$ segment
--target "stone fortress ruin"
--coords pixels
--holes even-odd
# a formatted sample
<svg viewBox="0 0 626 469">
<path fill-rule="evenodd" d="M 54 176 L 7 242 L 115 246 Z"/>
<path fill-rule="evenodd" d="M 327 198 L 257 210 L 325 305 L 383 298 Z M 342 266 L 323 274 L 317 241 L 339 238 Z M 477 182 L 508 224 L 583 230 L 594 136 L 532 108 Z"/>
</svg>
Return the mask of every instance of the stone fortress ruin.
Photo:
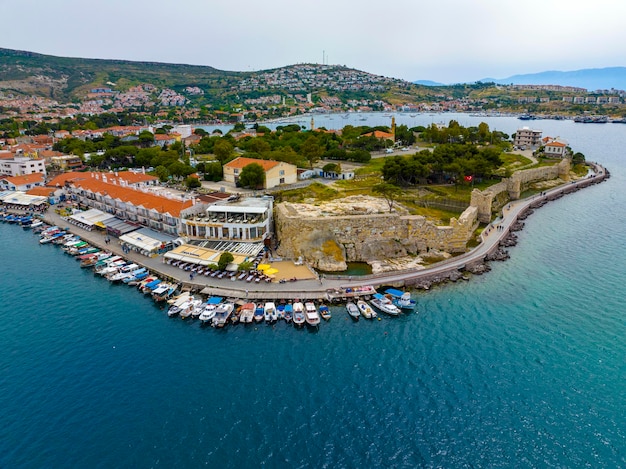
<svg viewBox="0 0 626 469">
<path fill-rule="evenodd" d="M 521 193 L 533 183 L 550 180 L 563 182 L 569 179 L 570 165 L 569 160 L 565 159 L 556 165 L 518 171 L 510 177 L 483 191 L 475 189 L 472 193 L 470 205 L 458 218 L 451 218 L 449 225 L 439 225 L 423 216 L 409 214 L 407 210 L 395 203 L 392 212 L 384 199 L 367 196 L 352 196 L 328 202 L 312 203 L 280 203 L 275 208 L 275 227 L 280 244 L 278 255 L 289 258 L 302 258 L 314 268 L 324 271 L 345 271 L 349 262 L 368 262 L 375 272 L 408 268 L 418 268 L 426 258 L 437 260 L 467 251 L 468 242 L 473 238 L 480 223 L 489 223 L 494 215 L 509 201 L 519 199 Z"/>
</svg>

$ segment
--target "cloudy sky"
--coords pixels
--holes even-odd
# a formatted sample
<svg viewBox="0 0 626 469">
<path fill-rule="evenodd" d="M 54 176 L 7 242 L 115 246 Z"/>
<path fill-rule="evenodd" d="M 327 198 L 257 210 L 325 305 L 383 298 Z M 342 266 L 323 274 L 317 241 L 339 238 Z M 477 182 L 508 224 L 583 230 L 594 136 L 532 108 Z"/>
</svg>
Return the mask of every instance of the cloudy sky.
<svg viewBox="0 0 626 469">
<path fill-rule="evenodd" d="M 412 81 L 426 79 L 446 83 L 469 82 L 488 77 L 505 78 L 515 74 L 557 70 L 563 71 L 625 65 L 626 29 L 623 24 L 626 11 L 624 0 L 596 0 L 592 2 L 577 0 L 408 0 L 378 1 L 369 0 L 257 1 L 180 0 L 174 1 L 134 0 L 108 0 L 97 2 L 78 0 L 0 0 L 0 47 L 61 56 L 136 60 L 207 65 L 223 70 L 242 71 L 262 70 L 300 63 L 321 63 L 338 64 L 381 75 Z"/>
</svg>

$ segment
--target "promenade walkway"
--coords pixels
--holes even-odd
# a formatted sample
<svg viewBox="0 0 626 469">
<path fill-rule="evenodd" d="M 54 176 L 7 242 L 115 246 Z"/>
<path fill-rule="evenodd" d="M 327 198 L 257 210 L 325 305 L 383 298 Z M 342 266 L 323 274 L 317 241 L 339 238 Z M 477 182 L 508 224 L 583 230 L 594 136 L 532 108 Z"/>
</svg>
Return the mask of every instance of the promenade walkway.
<svg viewBox="0 0 626 469">
<path fill-rule="evenodd" d="M 304 299 L 324 299 L 327 289 L 356 287 L 366 284 L 376 287 L 383 285 L 414 285 L 420 281 L 445 276 L 455 271 L 460 272 L 470 265 L 483 263 L 486 257 L 497 250 L 501 242 L 509 233 L 511 228 L 525 211 L 566 194 L 602 181 L 610 175 L 601 165 L 589 163 L 594 173 L 586 177 L 548 190 L 532 197 L 511 202 L 506 206 L 496 224 L 491 224 L 481 233 L 481 242 L 477 247 L 466 253 L 434 264 L 425 269 L 390 272 L 367 276 L 341 277 L 336 276 L 282 283 L 275 282 L 254 284 L 226 279 L 216 279 L 199 275 L 190 280 L 189 273 L 165 263 L 163 256 L 147 257 L 134 251 L 124 253 L 121 245 L 113 238 L 110 244 L 105 244 L 103 233 L 84 230 L 68 223 L 51 208 L 44 216 L 45 220 L 51 224 L 65 227 L 90 243 L 104 250 L 110 250 L 149 269 L 162 276 L 175 280 L 181 287 L 216 295 L 240 298 L 259 299 L 263 298 Z"/>
</svg>

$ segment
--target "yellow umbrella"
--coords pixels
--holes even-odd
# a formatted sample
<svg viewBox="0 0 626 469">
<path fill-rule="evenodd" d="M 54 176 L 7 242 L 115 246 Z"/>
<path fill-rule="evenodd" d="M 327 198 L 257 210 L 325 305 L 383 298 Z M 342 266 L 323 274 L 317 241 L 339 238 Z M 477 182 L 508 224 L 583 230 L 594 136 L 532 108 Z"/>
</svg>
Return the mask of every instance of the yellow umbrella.
<svg viewBox="0 0 626 469">
<path fill-rule="evenodd" d="M 271 266 L 268 264 L 260 264 L 257 266 L 257 270 L 262 271 L 266 271 L 264 270 L 270 269 Z"/>
<path fill-rule="evenodd" d="M 274 268 L 270 268 L 264 271 L 266 272 L 263 272 L 267 275 L 273 275 L 277 273 L 278 273 L 278 269 Z"/>
</svg>

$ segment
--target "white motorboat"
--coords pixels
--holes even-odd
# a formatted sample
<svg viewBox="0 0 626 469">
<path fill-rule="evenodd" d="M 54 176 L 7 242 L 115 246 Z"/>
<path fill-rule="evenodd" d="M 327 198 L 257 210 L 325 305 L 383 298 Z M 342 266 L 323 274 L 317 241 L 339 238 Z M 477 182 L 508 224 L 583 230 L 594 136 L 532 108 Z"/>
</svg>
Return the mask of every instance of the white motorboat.
<svg viewBox="0 0 626 469">
<path fill-rule="evenodd" d="M 217 328 L 223 328 L 227 324 L 228 320 L 234 309 L 234 304 L 230 302 L 226 302 L 218 305 L 216 309 L 215 316 L 212 321 L 212 325 Z"/>
<path fill-rule="evenodd" d="M 358 320 L 360 315 L 359 309 L 355 303 L 353 302 L 347 302 L 346 307 L 346 309 L 348 313 L 353 319 Z"/>
<path fill-rule="evenodd" d="M 293 321 L 294 325 L 298 326 L 302 326 L 306 321 L 304 310 L 304 306 L 302 302 L 297 301 L 292 304 L 293 312 Z"/>
<path fill-rule="evenodd" d="M 183 319 L 185 319 L 192 316 L 193 312 L 197 309 L 200 308 L 203 303 L 203 301 L 192 296 L 189 296 L 190 300 L 187 302 L 186 307 L 182 308 L 180 312 L 179 311 L 179 316 Z"/>
<path fill-rule="evenodd" d="M 272 322 L 278 319 L 275 304 L 272 302 L 266 302 L 264 306 L 264 318 L 267 323 Z"/>
<path fill-rule="evenodd" d="M 358 300 L 357 303 L 357 307 L 359 311 L 360 315 L 367 319 L 371 319 L 377 317 L 377 313 L 373 310 L 371 306 L 363 300 Z"/>
<path fill-rule="evenodd" d="M 305 319 L 307 324 L 311 326 L 315 327 L 319 325 L 321 321 L 319 313 L 313 302 L 305 302 Z"/>
<path fill-rule="evenodd" d="M 208 323 L 212 321 L 215 316 L 217 305 L 205 303 L 202 308 L 198 317 L 202 323 Z"/>
<path fill-rule="evenodd" d="M 373 307 L 384 313 L 393 316 L 398 316 L 401 312 L 400 308 L 394 305 L 390 298 L 381 294 L 377 293 L 373 295 L 373 296 L 370 302 Z"/>
</svg>

